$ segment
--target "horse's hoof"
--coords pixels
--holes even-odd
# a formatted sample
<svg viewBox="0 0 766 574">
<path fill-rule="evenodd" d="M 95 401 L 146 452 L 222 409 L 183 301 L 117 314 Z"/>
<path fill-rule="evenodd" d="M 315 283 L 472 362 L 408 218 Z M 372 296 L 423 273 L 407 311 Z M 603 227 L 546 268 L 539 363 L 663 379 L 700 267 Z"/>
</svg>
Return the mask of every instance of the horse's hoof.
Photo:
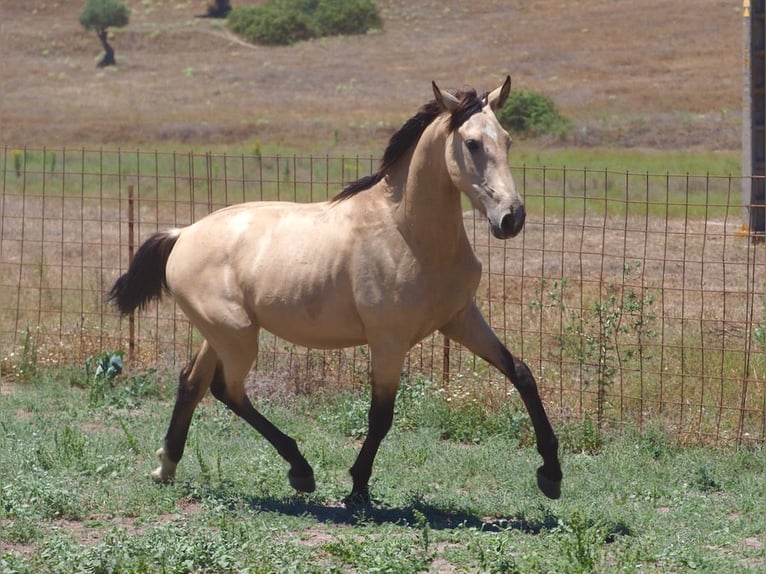
<svg viewBox="0 0 766 574">
<path fill-rule="evenodd" d="M 559 499 L 561 495 L 561 479 L 553 479 L 549 478 L 543 474 L 543 467 L 537 468 L 537 484 L 540 491 L 547 497 L 551 499 Z"/>
<path fill-rule="evenodd" d="M 160 447 L 155 453 L 161 464 L 150 475 L 152 479 L 155 483 L 166 484 L 170 483 L 174 480 L 175 474 L 175 464 L 170 461 L 167 457 L 164 448 Z"/>
<path fill-rule="evenodd" d="M 151 473 L 150 475 L 153 481 L 158 484 L 167 484 L 173 482 L 173 477 L 164 475 L 162 467 L 160 466 Z"/>
<path fill-rule="evenodd" d="M 293 474 L 292 470 L 288 471 L 289 484 L 297 491 L 305 493 L 311 493 L 315 491 L 316 485 L 313 473 L 304 476 Z"/>
<path fill-rule="evenodd" d="M 346 509 L 352 512 L 361 509 L 371 507 L 371 500 L 368 491 L 358 492 L 359 491 L 354 491 L 342 500 Z"/>
</svg>

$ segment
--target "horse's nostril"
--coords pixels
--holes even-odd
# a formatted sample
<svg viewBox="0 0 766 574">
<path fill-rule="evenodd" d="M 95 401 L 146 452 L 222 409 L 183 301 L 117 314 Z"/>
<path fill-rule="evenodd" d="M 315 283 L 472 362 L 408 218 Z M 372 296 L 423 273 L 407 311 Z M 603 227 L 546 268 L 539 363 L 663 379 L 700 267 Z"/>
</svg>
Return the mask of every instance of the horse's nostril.
<svg viewBox="0 0 766 574">
<path fill-rule="evenodd" d="M 517 235 L 523 227 L 525 219 L 525 210 L 523 206 L 514 209 L 503 217 L 501 224 L 501 229 L 506 237 L 511 237 Z"/>
</svg>

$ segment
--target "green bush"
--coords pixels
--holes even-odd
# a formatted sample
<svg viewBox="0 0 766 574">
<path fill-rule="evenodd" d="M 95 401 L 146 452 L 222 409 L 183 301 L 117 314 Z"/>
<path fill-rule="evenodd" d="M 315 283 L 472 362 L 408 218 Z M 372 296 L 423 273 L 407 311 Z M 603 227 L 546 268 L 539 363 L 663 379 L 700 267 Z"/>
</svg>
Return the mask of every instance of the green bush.
<svg viewBox="0 0 766 574">
<path fill-rule="evenodd" d="M 569 122 L 557 109 L 553 101 L 546 96 L 535 92 L 523 90 L 518 90 L 512 92 L 503 107 L 498 111 L 497 116 L 501 124 L 512 133 L 525 137 L 533 137 L 545 135 L 563 136 L 569 128 Z"/>
<path fill-rule="evenodd" d="M 285 45 L 308 39 L 314 36 L 310 19 L 304 7 L 309 2 L 300 2 L 288 0 L 272 0 L 261 6 L 240 8 L 236 8 L 229 14 L 228 25 L 231 30 L 249 41 L 254 43 L 270 45 Z"/>
<path fill-rule="evenodd" d="M 286 45 L 315 37 L 345 34 L 362 34 L 382 24 L 375 3 L 371 0 L 270 0 L 260 6 L 236 8 L 229 14 L 228 25 L 230 29 L 250 42 L 269 45 Z"/>
<path fill-rule="evenodd" d="M 318 3 L 314 16 L 314 24 L 317 36 L 344 35 L 363 34 L 372 29 L 381 28 L 381 21 L 375 3 L 371 0 L 344 0 L 340 1 L 324 0 Z"/>
</svg>

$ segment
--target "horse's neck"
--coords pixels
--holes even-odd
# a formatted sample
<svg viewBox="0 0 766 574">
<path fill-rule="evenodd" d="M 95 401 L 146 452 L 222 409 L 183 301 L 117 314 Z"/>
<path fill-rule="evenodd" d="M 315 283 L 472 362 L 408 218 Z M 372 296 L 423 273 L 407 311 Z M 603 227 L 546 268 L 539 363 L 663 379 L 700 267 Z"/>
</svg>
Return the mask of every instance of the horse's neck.
<svg viewBox="0 0 766 574">
<path fill-rule="evenodd" d="M 463 242 L 467 240 L 463 225 L 460 193 L 453 185 L 447 171 L 444 152 L 445 136 L 442 132 L 429 129 L 422 136 L 420 141 L 413 151 L 399 163 L 386 180 L 397 203 L 395 218 L 402 234 L 406 237 L 413 247 L 420 247 L 430 253 L 445 255 L 459 247 L 463 247 Z"/>
</svg>

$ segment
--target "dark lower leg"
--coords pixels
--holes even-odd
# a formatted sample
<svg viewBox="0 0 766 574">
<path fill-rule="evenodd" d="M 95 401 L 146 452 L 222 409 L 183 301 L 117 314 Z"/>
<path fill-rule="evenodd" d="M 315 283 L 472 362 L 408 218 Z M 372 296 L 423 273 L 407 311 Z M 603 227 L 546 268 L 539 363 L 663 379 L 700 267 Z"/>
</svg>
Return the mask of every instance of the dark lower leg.
<svg viewBox="0 0 766 574">
<path fill-rule="evenodd" d="M 176 464 L 182 458 L 192 417 L 200 398 L 198 386 L 189 383 L 189 376 L 194 360 L 182 370 L 177 391 L 176 399 L 168 429 L 164 439 L 165 455 Z"/>
<path fill-rule="evenodd" d="M 503 355 L 504 361 L 503 370 L 517 389 L 528 412 L 536 435 L 537 449 L 543 460 L 543 466 L 538 469 L 538 485 L 545 495 L 551 498 L 558 498 L 560 494 L 560 485 L 562 474 L 558 457 L 558 442 L 547 416 L 540 398 L 535 380 L 528 366 L 522 361 L 515 358 L 503 347 Z"/>
<path fill-rule="evenodd" d="M 210 382 L 204 365 L 205 357 L 198 354 L 183 368 L 180 374 L 176 400 L 170 422 L 163 443 L 163 447 L 156 452 L 162 465 L 152 473 L 152 477 L 159 482 L 168 482 L 174 478 L 176 465 L 183 456 L 187 436 L 192 417 L 197 405 L 208 388 Z"/>
<path fill-rule="evenodd" d="M 369 503 L 369 481 L 372 471 L 373 462 L 382 441 L 390 429 L 393 421 L 394 399 L 373 400 L 368 414 L 369 426 L 367 437 L 354 464 L 349 471 L 353 480 L 353 487 L 351 493 L 346 502 L 350 504 Z"/>
<path fill-rule="evenodd" d="M 301 453 L 295 440 L 283 433 L 267 419 L 256 410 L 245 394 L 236 400 L 226 393 L 226 386 L 222 376 L 218 377 L 218 371 L 211 387 L 213 395 L 249 424 L 265 438 L 290 465 L 288 475 L 291 485 L 297 490 L 304 492 L 314 492 L 315 486 L 312 468 Z"/>
</svg>

